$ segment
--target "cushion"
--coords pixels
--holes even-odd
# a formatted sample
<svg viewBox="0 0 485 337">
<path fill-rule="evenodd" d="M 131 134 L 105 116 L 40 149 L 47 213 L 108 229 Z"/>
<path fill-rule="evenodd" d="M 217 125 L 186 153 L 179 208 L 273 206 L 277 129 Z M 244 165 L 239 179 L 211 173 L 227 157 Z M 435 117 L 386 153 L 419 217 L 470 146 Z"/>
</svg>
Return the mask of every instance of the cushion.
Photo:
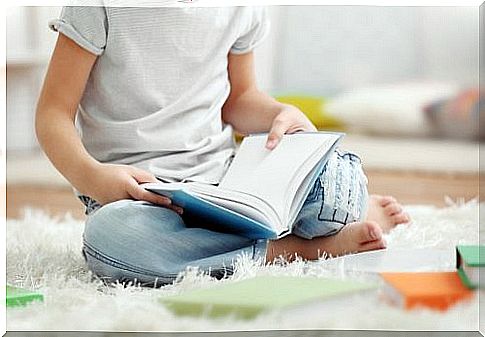
<svg viewBox="0 0 485 337">
<path fill-rule="evenodd" d="M 357 131 L 363 133 L 385 135 L 391 135 L 422 136 L 431 134 L 431 128 L 429 122 L 424 113 L 424 108 L 431 102 L 454 95 L 458 90 L 457 86 L 452 84 L 432 82 L 411 82 L 405 83 L 356 89 L 347 91 L 328 101 L 325 107 L 326 112 L 344 123 L 348 131 Z"/>
</svg>

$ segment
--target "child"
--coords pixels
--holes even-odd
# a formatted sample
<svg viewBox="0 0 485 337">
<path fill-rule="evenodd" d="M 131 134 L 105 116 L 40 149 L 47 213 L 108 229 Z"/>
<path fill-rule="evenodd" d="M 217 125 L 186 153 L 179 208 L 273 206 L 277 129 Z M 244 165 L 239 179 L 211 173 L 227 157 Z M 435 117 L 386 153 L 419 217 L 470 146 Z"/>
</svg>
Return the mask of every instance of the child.
<svg viewBox="0 0 485 337">
<path fill-rule="evenodd" d="M 292 259 L 297 255 L 305 259 L 316 259 L 324 253 L 335 255 L 384 248 L 382 233 L 409 219 L 393 197 L 367 196 L 366 179 L 362 172 L 359 158 L 350 153 L 336 151 L 314 185 L 297 219 L 293 233 L 280 240 L 254 240 L 210 230 L 209 225 L 187 216 L 167 198 L 145 191 L 139 183 L 160 181 L 200 181 L 217 185 L 234 155 L 233 129 L 242 133 L 269 132 L 266 148 L 274 149 L 283 134 L 316 129 L 300 110 L 292 106 L 279 103 L 256 88 L 252 51 L 269 30 L 264 9 L 247 7 L 201 8 L 192 7 L 176 8 L 65 7 L 59 20 L 52 21 L 51 27 L 60 33 L 48 70 L 36 113 L 36 131 L 40 144 L 57 169 L 68 179 L 87 208 L 83 252 L 90 270 L 107 281 L 137 281 L 144 285 L 158 285 L 171 282 L 186 267 L 195 266 L 218 277 L 231 272 L 234 260 L 243 253 L 268 263 L 280 256 Z"/>
</svg>

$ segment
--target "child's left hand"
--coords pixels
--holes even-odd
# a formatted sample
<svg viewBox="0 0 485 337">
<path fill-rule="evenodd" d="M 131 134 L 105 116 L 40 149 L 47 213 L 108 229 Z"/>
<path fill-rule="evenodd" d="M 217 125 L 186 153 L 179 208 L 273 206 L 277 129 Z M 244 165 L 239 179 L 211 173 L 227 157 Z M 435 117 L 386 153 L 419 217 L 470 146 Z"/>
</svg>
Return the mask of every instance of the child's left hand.
<svg viewBox="0 0 485 337">
<path fill-rule="evenodd" d="M 272 125 L 267 139 L 266 148 L 272 150 L 277 146 L 281 139 L 284 134 L 288 134 L 295 133 L 301 131 L 317 131 L 316 127 L 314 126 L 304 113 L 294 106 L 285 104 L 283 108 L 279 114 L 273 119 Z"/>
</svg>

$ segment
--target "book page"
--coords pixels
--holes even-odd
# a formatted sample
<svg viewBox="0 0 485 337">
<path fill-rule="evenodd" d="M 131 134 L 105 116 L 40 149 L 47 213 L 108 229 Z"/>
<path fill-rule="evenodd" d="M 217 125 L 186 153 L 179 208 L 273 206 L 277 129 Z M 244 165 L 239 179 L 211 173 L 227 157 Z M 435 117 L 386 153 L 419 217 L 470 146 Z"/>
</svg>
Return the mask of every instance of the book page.
<svg viewBox="0 0 485 337">
<path fill-rule="evenodd" d="M 278 231 L 284 229 L 281 225 L 278 217 L 270 205 L 258 198 L 249 194 L 235 191 L 222 189 L 216 186 L 215 186 L 194 182 L 192 183 L 188 183 L 188 189 L 194 195 L 217 204 L 249 217 L 260 222 L 271 226 Z"/>
<path fill-rule="evenodd" d="M 456 270 L 455 261 L 455 252 L 453 247 L 447 249 L 427 248 L 415 248 L 405 249 L 399 248 L 365 252 L 338 257 L 324 261 L 323 265 L 326 269 L 348 271 L 371 273 L 392 272 L 427 272 L 450 271 Z"/>
<path fill-rule="evenodd" d="M 293 198 L 296 191 L 294 181 L 302 182 L 308 175 L 319 159 L 323 157 L 341 136 L 341 134 L 316 132 L 314 133 L 301 133 L 284 136 L 276 148 L 272 150 L 265 149 L 267 134 L 250 136 L 245 138 L 234 160 L 219 187 L 225 189 L 243 192 L 256 196 L 270 203 L 280 216 L 286 217 L 289 211 L 288 206 Z M 308 158 L 313 158 L 313 164 L 308 166 Z"/>
</svg>

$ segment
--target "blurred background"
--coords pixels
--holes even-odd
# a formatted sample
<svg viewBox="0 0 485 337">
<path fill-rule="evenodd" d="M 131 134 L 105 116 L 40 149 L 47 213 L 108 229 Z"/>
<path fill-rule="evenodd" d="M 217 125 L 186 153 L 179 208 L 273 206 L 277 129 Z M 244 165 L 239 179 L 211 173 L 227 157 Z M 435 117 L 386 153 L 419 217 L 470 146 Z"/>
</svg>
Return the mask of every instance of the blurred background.
<svg viewBox="0 0 485 337">
<path fill-rule="evenodd" d="M 342 146 L 361 155 L 369 178 L 369 188 L 372 193 L 393 194 L 404 203 L 444 205 L 450 201 L 468 200 L 478 196 L 478 146 L 480 138 L 478 117 L 479 18 L 478 7 L 385 7 L 363 6 L 270 6 L 268 10 L 271 22 L 271 33 L 256 51 L 256 69 L 260 87 L 280 100 L 300 106 L 320 129 L 339 130 L 348 133 Z M 59 7 L 10 7 L 7 14 L 7 217 L 19 217 L 25 205 L 43 208 L 54 214 L 70 212 L 76 217 L 83 218 L 83 209 L 73 195 L 68 183 L 52 167 L 41 152 L 36 140 L 33 126 L 35 106 L 46 69 L 57 35 L 47 29 L 47 21 L 60 15 Z"/>
</svg>

